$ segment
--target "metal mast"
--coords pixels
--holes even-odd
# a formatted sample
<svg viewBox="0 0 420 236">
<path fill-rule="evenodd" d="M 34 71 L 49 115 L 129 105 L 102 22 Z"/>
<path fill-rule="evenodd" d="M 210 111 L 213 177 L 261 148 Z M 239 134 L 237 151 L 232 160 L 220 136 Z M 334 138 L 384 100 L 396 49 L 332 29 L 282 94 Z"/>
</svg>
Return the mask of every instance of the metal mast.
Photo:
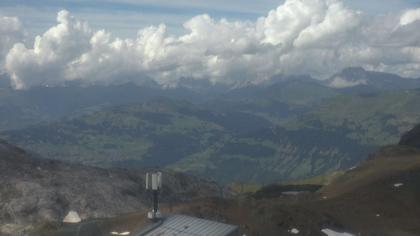
<svg viewBox="0 0 420 236">
<path fill-rule="evenodd" d="M 146 190 L 152 191 L 153 197 L 153 208 L 151 212 L 148 212 L 148 218 L 152 220 L 156 220 L 161 218 L 161 215 L 159 209 L 159 203 L 158 201 L 159 193 L 162 187 L 162 173 L 160 172 L 156 172 L 152 173 L 146 173 Z"/>
</svg>

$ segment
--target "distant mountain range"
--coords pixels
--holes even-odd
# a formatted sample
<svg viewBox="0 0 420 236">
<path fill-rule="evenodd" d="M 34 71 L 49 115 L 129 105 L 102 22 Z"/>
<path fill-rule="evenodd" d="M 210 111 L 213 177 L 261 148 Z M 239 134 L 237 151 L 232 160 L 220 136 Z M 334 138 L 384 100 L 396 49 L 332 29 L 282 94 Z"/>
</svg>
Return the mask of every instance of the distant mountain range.
<svg viewBox="0 0 420 236">
<path fill-rule="evenodd" d="M 353 166 L 365 158 L 369 152 L 380 146 L 397 142 L 400 136 L 420 121 L 420 80 L 402 78 L 396 75 L 367 71 L 361 68 L 348 68 L 324 81 L 315 80 L 309 76 L 278 76 L 261 84 L 244 83 L 235 85 L 213 84 L 209 82 L 187 78 L 180 79 L 179 86 L 174 88 L 161 88 L 157 84 L 100 86 L 84 87 L 75 82 L 59 87 L 39 87 L 24 91 L 13 91 L 5 85 L 0 91 L 0 137 L 52 159 L 58 159 L 98 166 L 112 166 L 136 168 L 157 166 L 207 176 L 223 182 L 249 182 L 266 183 L 310 177 Z M 338 86 L 342 81 L 345 86 Z"/>
<path fill-rule="evenodd" d="M 324 99 L 334 97 L 340 94 L 367 94 L 390 90 L 415 89 L 420 87 L 420 80 L 402 78 L 397 75 L 367 71 L 361 68 L 348 68 L 324 81 L 317 80 L 307 75 L 299 76 L 275 76 L 271 80 L 258 84 L 249 83 L 235 84 L 214 84 L 206 80 L 200 80 L 189 78 L 181 78 L 176 88 L 161 88 L 158 84 L 152 83 L 140 84 L 127 84 L 103 86 L 98 85 L 84 86 L 76 81 L 71 81 L 60 87 L 37 87 L 27 90 L 16 91 L 11 89 L 6 75 L 0 76 L 0 111 L 2 115 L 0 122 L 0 130 L 19 128 L 44 121 L 52 121 L 63 117 L 74 116 L 99 109 L 104 106 L 121 105 L 139 103 L 160 97 L 165 97 L 173 99 L 188 101 L 197 104 L 212 102 L 222 105 L 226 102 L 245 101 L 256 106 L 265 105 L 271 105 L 273 110 L 286 105 L 300 108 L 311 105 Z M 338 86 L 339 81 L 344 82 L 345 86 Z"/>
</svg>

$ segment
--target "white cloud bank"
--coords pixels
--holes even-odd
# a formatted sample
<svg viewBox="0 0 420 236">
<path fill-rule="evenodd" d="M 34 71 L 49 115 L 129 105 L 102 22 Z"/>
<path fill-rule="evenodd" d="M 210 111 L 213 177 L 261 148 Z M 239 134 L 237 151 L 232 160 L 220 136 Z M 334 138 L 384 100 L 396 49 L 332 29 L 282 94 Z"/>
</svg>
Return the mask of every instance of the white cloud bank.
<svg viewBox="0 0 420 236">
<path fill-rule="evenodd" d="M 402 25 L 407 25 L 419 20 L 420 20 L 420 9 L 412 9 L 407 11 L 401 16 L 400 23 Z"/>
<path fill-rule="evenodd" d="M 189 77 L 227 83 L 248 80 L 255 82 L 265 80 L 276 74 L 297 74 L 307 73 L 317 76 L 326 76 L 348 66 L 363 66 L 370 69 L 396 73 L 406 76 L 420 76 L 420 33 L 419 8 L 400 13 L 384 16 L 372 17 L 348 8 L 339 0 L 286 0 L 283 4 L 255 22 L 228 21 L 224 19 L 216 20 L 207 15 L 199 15 L 184 23 L 187 33 L 180 36 L 169 36 L 165 25 L 153 26 L 140 30 L 137 37 L 132 39 L 113 38 L 106 30 L 93 31 L 86 23 L 74 18 L 65 9 L 57 14 L 57 24 L 36 38 L 32 47 L 19 43 L 13 45 L 6 57 L 5 67 L 16 89 L 23 89 L 42 84 L 54 85 L 61 84 L 65 81 L 79 79 L 88 83 L 120 83 L 128 81 L 136 82 L 151 78 L 165 85 L 175 85 L 179 77 Z M 0 50 L 8 44 L 1 42 Z"/>
<path fill-rule="evenodd" d="M 22 39 L 23 36 L 20 22 L 16 17 L 12 17 L 0 16 L 0 73 L 4 72 L 4 60 L 11 47 L 18 41 Z"/>
<path fill-rule="evenodd" d="M 335 88 L 340 88 L 338 89 L 353 87 L 360 85 L 366 85 L 367 83 L 367 81 L 363 79 L 359 79 L 349 80 L 340 76 L 335 76 L 329 84 L 330 87 Z"/>
</svg>

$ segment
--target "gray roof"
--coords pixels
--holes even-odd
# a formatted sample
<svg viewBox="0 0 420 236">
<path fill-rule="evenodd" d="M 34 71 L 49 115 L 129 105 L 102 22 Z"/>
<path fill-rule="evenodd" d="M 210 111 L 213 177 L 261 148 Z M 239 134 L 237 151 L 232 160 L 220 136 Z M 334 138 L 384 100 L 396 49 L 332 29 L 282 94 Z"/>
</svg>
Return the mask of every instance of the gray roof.
<svg viewBox="0 0 420 236">
<path fill-rule="evenodd" d="M 226 236 L 230 235 L 237 230 L 237 226 L 221 223 L 203 219 L 188 216 L 180 215 L 174 215 L 164 220 L 164 221 L 161 225 L 148 233 L 144 236 Z"/>
</svg>

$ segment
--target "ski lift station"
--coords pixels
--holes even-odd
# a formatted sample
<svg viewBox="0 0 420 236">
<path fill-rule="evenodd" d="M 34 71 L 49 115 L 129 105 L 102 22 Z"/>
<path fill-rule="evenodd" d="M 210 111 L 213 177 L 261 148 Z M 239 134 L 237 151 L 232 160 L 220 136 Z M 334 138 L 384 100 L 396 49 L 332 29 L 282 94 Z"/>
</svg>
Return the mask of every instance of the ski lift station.
<svg viewBox="0 0 420 236">
<path fill-rule="evenodd" d="M 161 220 L 163 221 L 150 229 L 146 229 L 144 233 L 139 235 L 150 236 L 237 236 L 239 235 L 237 226 L 221 223 L 203 219 L 182 215 L 174 215 L 166 218 Z"/>
<path fill-rule="evenodd" d="M 146 173 L 146 189 L 152 192 L 153 196 L 153 210 L 147 213 L 148 219 L 155 223 L 150 225 L 139 234 L 141 236 L 236 236 L 240 235 L 238 227 L 233 225 L 198 218 L 184 215 L 172 215 L 165 217 L 162 216 L 159 210 L 158 197 L 162 184 L 162 175 L 159 171 L 155 173 Z"/>
</svg>

